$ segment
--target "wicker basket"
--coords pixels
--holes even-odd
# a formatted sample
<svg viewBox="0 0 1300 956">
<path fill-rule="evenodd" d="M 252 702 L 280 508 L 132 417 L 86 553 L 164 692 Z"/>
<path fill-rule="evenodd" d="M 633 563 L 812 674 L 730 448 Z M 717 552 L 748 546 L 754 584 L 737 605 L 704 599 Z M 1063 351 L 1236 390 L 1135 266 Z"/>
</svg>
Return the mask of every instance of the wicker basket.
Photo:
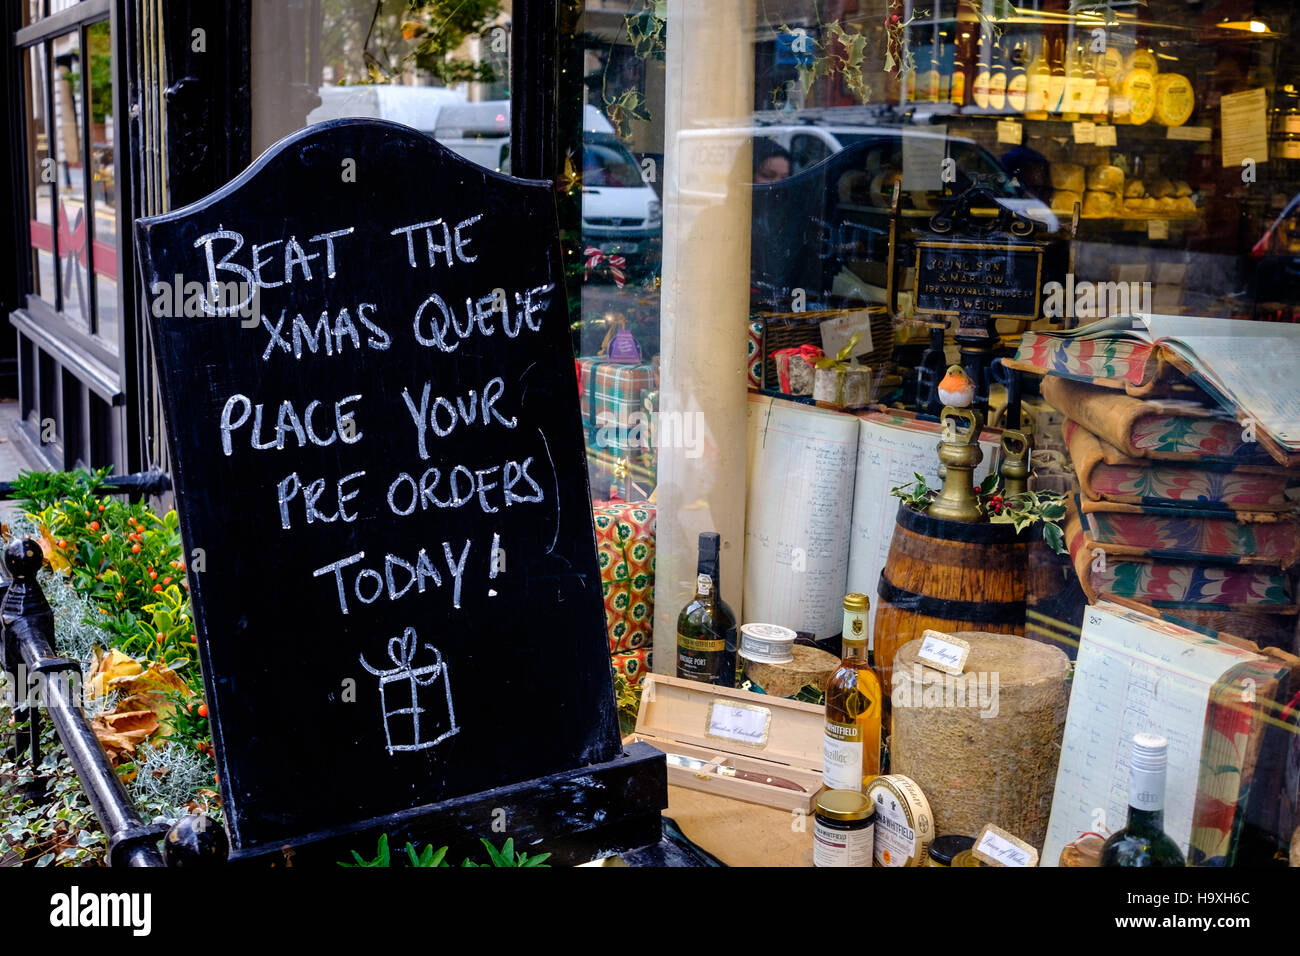
<svg viewBox="0 0 1300 956">
<path fill-rule="evenodd" d="M 764 322 L 762 346 L 764 356 L 762 385 L 766 389 L 777 389 L 779 380 L 773 355 L 780 350 L 810 344 L 820 347 L 822 343 L 820 326 L 823 321 L 855 312 L 866 311 L 870 313 L 872 349 L 856 356 L 860 363 L 873 367 L 875 381 L 879 381 L 890 371 L 893 354 L 894 335 L 889 313 L 882 305 L 855 305 L 851 307 L 803 312 L 757 312 L 754 317 Z"/>
</svg>

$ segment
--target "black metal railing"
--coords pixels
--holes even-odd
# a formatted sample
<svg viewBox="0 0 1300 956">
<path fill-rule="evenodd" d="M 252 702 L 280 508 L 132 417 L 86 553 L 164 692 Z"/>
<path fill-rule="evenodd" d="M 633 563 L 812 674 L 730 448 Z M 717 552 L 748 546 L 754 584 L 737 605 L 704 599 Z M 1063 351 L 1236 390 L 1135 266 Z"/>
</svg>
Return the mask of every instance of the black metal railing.
<svg viewBox="0 0 1300 956">
<path fill-rule="evenodd" d="M 127 867 L 198 866 L 222 862 L 226 855 L 225 837 L 220 827 L 205 817 L 189 816 L 174 825 L 146 823 L 128 796 L 82 709 L 80 663 L 59 656 L 53 648 L 54 628 L 53 614 L 36 577 L 45 560 L 39 545 L 31 538 L 10 542 L 3 554 L 10 581 L 0 583 L 0 662 L 9 674 L 18 676 L 14 695 L 16 720 L 27 722 L 26 741 L 18 734 L 13 743 L 16 760 L 26 751 L 36 770 L 40 763 L 41 720 L 44 714 L 52 722 L 98 820 L 108 838 L 108 858 L 110 866 Z"/>
</svg>

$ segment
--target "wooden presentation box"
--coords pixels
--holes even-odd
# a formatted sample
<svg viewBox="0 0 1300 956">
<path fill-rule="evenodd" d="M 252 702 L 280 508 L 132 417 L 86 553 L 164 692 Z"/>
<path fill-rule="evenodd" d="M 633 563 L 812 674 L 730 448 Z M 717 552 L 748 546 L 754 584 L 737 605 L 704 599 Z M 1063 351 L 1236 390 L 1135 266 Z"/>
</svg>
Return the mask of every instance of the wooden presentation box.
<svg viewBox="0 0 1300 956">
<path fill-rule="evenodd" d="M 713 772 L 711 768 L 692 771 L 668 762 L 668 783 L 779 809 L 811 812 L 816 794 L 822 787 L 822 743 L 824 735 L 824 707 L 816 705 L 652 673 L 646 676 L 635 730 L 628 741 L 644 741 L 667 753 L 703 760 L 727 768 L 783 779 L 799 785 L 802 791 Z"/>
</svg>

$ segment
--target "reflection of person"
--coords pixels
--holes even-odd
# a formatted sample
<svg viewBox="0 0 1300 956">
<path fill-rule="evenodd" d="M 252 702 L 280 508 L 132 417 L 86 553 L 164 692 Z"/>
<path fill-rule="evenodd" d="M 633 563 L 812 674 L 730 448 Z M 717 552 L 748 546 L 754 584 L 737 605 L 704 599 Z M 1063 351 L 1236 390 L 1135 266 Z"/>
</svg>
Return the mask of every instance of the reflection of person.
<svg viewBox="0 0 1300 956">
<path fill-rule="evenodd" d="M 1051 200 L 1051 187 L 1048 161 L 1042 154 L 1026 146 L 1017 146 L 1002 155 L 1001 162 L 1005 169 L 1033 196 L 1046 202 Z"/>
<path fill-rule="evenodd" d="M 792 157 L 788 152 L 770 139 L 756 139 L 753 146 L 753 182 L 757 184 L 774 182 L 788 178 L 792 171 Z"/>
</svg>

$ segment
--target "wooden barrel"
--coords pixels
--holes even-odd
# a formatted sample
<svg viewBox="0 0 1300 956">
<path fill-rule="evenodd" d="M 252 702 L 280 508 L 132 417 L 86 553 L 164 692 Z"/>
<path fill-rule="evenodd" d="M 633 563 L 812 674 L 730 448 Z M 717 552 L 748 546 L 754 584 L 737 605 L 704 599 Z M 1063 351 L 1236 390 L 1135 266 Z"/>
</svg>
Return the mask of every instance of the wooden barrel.
<svg viewBox="0 0 1300 956">
<path fill-rule="evenodd" d="M 930 628 L 942 631 L 981 631 L 1025 636 L 1027 535 L 1016 535 L 1012 524 L 966 523 L 931 517 L 900 504 L 890 551 L 879 581 L 877 608 L 874 621 L 874 657 L 887 707 L 892 691 L 892 663 L 898 649 Z"/>
</svg>

